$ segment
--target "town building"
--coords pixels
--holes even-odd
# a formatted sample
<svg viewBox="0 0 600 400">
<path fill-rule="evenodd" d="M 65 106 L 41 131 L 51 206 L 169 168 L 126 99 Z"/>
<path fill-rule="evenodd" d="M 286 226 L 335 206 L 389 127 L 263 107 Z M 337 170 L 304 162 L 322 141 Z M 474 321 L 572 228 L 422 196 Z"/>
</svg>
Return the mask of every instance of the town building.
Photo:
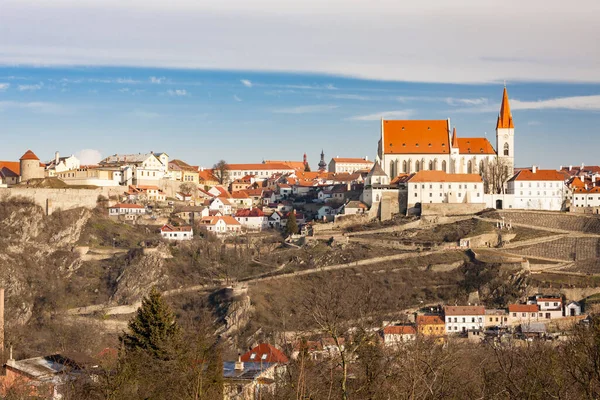
<svg viewBox="0 0 600 400">
<path fill-rule="evenodd" d="M 552 170 L 542 170 L 534 166 L 530 169 L 521 169 L 511 178 L 507 181 L 507 193 L 514 195 L 514 199 L 513 208 L 520 209 L 530 209 L 554 211 L 560 211 L 566 209 L 566 201 L 568 189 L 565 185 L 566 178 L 564 174 L 558 171 Z"/>
<path fill-rule="evenodd" d="M 223 400 L 254 400 L 272 396 L 276 386 L 277 378 L 281 375 L 280 364 L 276 363 L 262 362 L 244 362 L 240 360 L 236 362 L 223 362 Z"/>
<path fill-rule="evenodd" d="M 219 236 L 229 235 L 233 235 L 237 234 L 241 232 L 241 224 L 234 218 L 228 215 L 222 216 L 213 216 L 203 217 L 201 221 L 202 226 L 204 226 L 208 232 L 214 233 Z"/>
<path fill-rule="evenodd" d="M 572 191 L 571 202 L 571 210 L 575 209 L 576 210 L 582 208 L 592 208 L 597 210 L 600 206 L 600 187 L 598 186 L 589 188 L 583 187 L 573 187 Z"/>
<path fill-rule="evenodd" d="M 54 177 L 58 173 L 71 170 L 75 170 L 80 168 L 80 162 L 78 158 L 73 155 L 66 157 L 60 157 L 59 151 L 56 151 L 54 159 L 46 163 L 45 170 L 46 176 L 50 177 Z"/>
<path fill-rule="evenodd" d="M 174 209 L 173 215 L 183 221 L 187 224 L 193 226 L 195 221 L 200 221 L 204 217 L 209 216 L 209 208 L 205 206 L 181 206 Z"/>
<path fill-rule="evenodd" d="M 569 317 L 577 316 L 581 315 L 582 311 L 582 308 L 580 303 L 573 301 L 572 301 L 565 306 L 565 316 L 571 316 Z"/>
<path fill-rule="evenodd" d="M 119 203 L 113 206 L 109 207 L 109 216 L 137 216 L 146 214 L 146 208 L 143 206 L 137 204 Z"/>
<path fill-rule="evenodd" d="M 395 346 L 411 341 L 415 340 L 416 336 L 416 331 L 415 327 L 408 325 L 404 325 L 400 326 L 385 326 L 381 332 L 385 346 Z"/>
<path fill-rule="evenodd" d="M 18 185 L 20 178 L 20 161 L 0 161 L 0 183 L 5 186 L 9 186 Z"/>
<path fill-rule="evenodd" d="M 446 333 L 450 334 L 465 333 L 469 330 L 482 329 L 484 326 L 485 308 L 482 306 L 445 306 L 444 309 L 445 323 Z"/>
<path fill-rule="evenodd" d="M 165 153 L 152 153 L 141 154 L 143 153 L 122 155 L 116 154 L 108 157 L 101 161 L 98 166 L 105 167 L 117 167 L 123 169 L 130 169 L 132 172 L 125 175 L 131 176 L 131 182 L 127 181 L 121 183 L 124 185 L 132 184 L 137 185 L 158 185 L 158 180 L 168 177 L 169 156 Z"/>
<path fill-rule="evenodd" d="M 485 309 L 484 328 L 493 327 L 503 327 L 508 325 L 508 315 L 505 309 Z"/>
<path fill-rule="evenodd" d="M 357 171 L 369 171 L 373 166 L 375 162 L 368 160 L 368 157 L 362 158 L 350 158 L 336 157 L 331 159 L 328 166 L 328 171 L 331 173 L 347 173 L 351 174 Z"/>
<path fill-rule="evenodd" d="M 191 226 L 174 226 L 169 224 L 165 224 L 160 230 L 162 238 L 168 240 L 191 240 L 193 237 L 193 230 Z"/>
<path fill-rule="evenodd" d="M 245 228 L 249 230 L 256 230 L 260 231 L 269 228 L 269 218 L 261 209 L 255 208 L 251 208 L 249 209 L 244 209 L 238 210 L 235 214 L 234 218 Z"/>
<path fill-rule="evenodd" d="M 425 336 L 433 336 L 435 337 L 444 336 L 446 332 L 445 327 L 445 323 L 443 317 L 436 315 L 417 315 L 416 319 L 416 323 L 418 334 Z"/>
<path fill-rule="evenodd" d="M 369 207 L 364 203 L 360 201 L 349 201 L 344 207 L 344 214 L 346 215 L 363 214 L 368 212 Z"/>
<path fill-rule="evenodd" d="M 508 304 L 508 320 L 509 324 L 513 325 L 520 324 L 527 324 L 538 320 L 538 316 L 539 308 L 537 304 Z"/>
<path fill-rule="evenodd" d="M 43 164 L 40 163 L 40 159 L 29 149 L 19 160 L 20 164 L 20 182 L 26 183 L 31 179 L 41 179 L 45 177 L 44 168 Z"/>
<path fill-rule="evenodd" d="M 237 179 L 250 175 L 254 176 L 255 181 L 260 182 L 264 181 L 275 174 L 292 174 L 297 171 L 295 169 L 285 164 L 267 163 L 262 164 L 228 164 L 228 179 L 227 184 Z"/>
<path fill-rule="evenodd" d="M 287 364 L 289 361 L 288 357 L 280 350 L 276 347 L 270 344 L 266 343 L 261 343 L 242 355 L 240 359 L 243 362 L 261 362 L 274 363 Z"/>
<path fill-rule="evenodd" d="M 131 177 L 127 178 L 127 174 L 132 172 L 128 168 L 122 169 L 118 167 L 83 166 L 76 169 L 72 169 L 64 171 L 56 172 L 54 176 L 71 186 L 76 185 L 80 185 L 104 187 L 112 187 L 120 185 L 128 180 L 131 181 Z"/>
</svg>

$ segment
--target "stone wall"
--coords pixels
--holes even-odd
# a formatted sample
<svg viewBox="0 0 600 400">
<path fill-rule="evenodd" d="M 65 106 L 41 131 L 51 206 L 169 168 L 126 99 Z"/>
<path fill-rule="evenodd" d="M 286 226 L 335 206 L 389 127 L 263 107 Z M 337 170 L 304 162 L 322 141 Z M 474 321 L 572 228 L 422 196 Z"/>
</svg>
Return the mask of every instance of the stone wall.
<svg viewBox="0 0 600 400">
<path fill-rule="evenodd" d="M 458 215 L 467 215 L 474 214 L 481 211 L 485 209 L 486 207 L 485 203 L 460 203 L 456 204 L 448 203 L 442 203 L 438 204 L 430 203 L 423 203 L 421 206 L 421 215 L 424 216 L 439 215 L 443 216 Z"/>
<path fill-rule="evenodd" d="M 82 189 L 53 189 L 22 187 L 14 187 L 10 188 L 0 188 L 0 196 L 13 197 L 18 196 L 30 199 L 45 210 L 47 216 L 58 210 L 67 210 L 81 207 L 91 209 L 96 207 L 99 196 L 110 197 L 111 195 L 122 194 L 124 188 L 112 188 Z"/>
</svg>

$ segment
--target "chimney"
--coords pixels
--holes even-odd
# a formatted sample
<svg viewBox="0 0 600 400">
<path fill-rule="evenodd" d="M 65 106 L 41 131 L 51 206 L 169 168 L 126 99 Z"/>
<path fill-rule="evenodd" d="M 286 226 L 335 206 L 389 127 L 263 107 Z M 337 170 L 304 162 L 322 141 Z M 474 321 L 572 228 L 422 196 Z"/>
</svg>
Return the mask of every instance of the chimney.
<svg viewBox="0 0 600 400">
<path fill-rule="evenodd" d="M 535 174 L 537 171 L 537 167 L 538 166 L 534 165 L 532 167 L 532 172 Z"/>
<path fill-rule="evenodd" d="M 583 170 L 585 166 L 583 162 L 581 165 L 581 170 Z"/>
<path fill-rule="evenodd" d="M 368 161 L 368 156 L 365 156 L 365 161 Z"/>
<path fill-rule="evenodd" d="M 55 153 L 55 165 L 57 165 L 59 161 L 59 153 L 57 150 Z"/>
<path fill-rule="evenodd" d="M 238 358 L 238 359 L 235 363 L 234 369 L 237 371 L 241 371 L 244 370 L 244 364 L 241 360 L 241 356 L 239 353 Z"/>
<path fill-rule="evenodd" d="M 571 171 L 572 169 L 572 165 L 569 165 L 569 169 L 567 170 Z"/>
<path fill-rule="evenodd" d="M 0 359 L 3 359 L 4 349 L 4 305 L 5 301 L 4 300 L 5 290 L 4 288 L 0 288 Z"/>
</svg>

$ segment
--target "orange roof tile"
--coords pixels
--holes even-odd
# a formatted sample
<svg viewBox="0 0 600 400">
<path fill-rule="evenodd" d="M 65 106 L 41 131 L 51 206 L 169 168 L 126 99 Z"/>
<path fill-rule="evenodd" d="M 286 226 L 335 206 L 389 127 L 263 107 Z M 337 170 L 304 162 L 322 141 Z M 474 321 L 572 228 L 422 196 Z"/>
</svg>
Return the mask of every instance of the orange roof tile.
<svg viewBox="0 0 600 400">
<path fill-rule="evenodd" d="M 485 315 L 485 307 L 481 306 L 445 306 L 444 311 L 445 315 Z"/>
<path fill-rule="evenodd" d="M 188 232 L 192 231 L 192 227 L 190 226 L 176 226 L 178 227 L 168 224 L 167 224 L 160 228 L 161 232 L 170 232 L 168 231 L 175 232 Z"/>
<path fill-rule="evenodd" d="M 500 111 L 498 118 L 497 125 L 496 129 L 503 128 L 514 128 L 512 116 L 510 109 L 508 96 L 506 87 L 504 87 L 503 96 Z"/>
<path fill-rule="evenodd" d="M 460 154 L 496 154 L 496 152 L 487 138 L 458 138 L 457 142 Z M 456 146 L 453 141 L 453 147 L 457 147 Z"/>
<path fill-rule="evenodd" d="M 270 344 L 264 343 L 260 344 L 241 356 L 241 362 L 256 362 L 279 363 L 288 363 L 289 359 L 283 352 Z"/>
<path fill-rule="evenodd" d="M 453 174 L 447 173 L 443 171 L 429 170 L 424 170 L 413 174 L 411 178 L 407 180 L 412 183 L 415 182 L 472 182 L 481 183 L 482 181 L 481 176 L 477 174 Z"/>
<path fill-rule="evenodd" d="M 382 148 L 384 154 L 449 154 L 450 150 L 448 124 L 448 120 L 383 120 L 383 137 Z"/>
<path fill-rule="evenodd" d="M 523 169 L 518 172 L 508 181 L 565 181 L 565 176 L 561 172 L 554 170 L 543 170 L 537 169 L 535 173 L 531 170 L 527 169 Z"/>
<path fill-rule="evenodd" d="M 458 148 L 459 146 L 459 144 L 457 138 L 456 129 L 454 126 L 453 130 L 452 139 L 452 147 L 454 148 Z"/>
<path fill-rule="evenodd" d="M 522 313 L 523 312 L 529 312 L 534 313 L 532 312 L 537 312 L 539 309 L 538 305 L 532 304 L 533 305 L 521 304 L 510 304 L 509 303 L 508 308 L 509 313 L 514 312 Z"/>
<path fill-rule="evenodd" d="M 304 171 L 305 167 L 305 165 L 303 161 L 280 161 L 266 160 L 265 159 L 264 164 L 281 164 L 286 165 L 297 171 Z"/>
<path fill-rule="evenodd" d="M 418 315 L 416 319 L 417 326 L 418 325 L 445 325 L 445 323 L 441 316 L 437 315 Z"/>
<path fill-rule="evenodd" d="M 202 170 L 204 171 L 199 171 L 199 178 L 204 181 L 217 182 L 218 182 L 218 179 L 216 178 L 211 170 Z"/>
<path fill-rule="evenodd" d="M 19 159 L 22 160 L 39 160 L 39 158 L 30 150 L 29 150 Z"/>
<path fill-rule="evenodd" d="M 218 223 L 219 220 L 223 220 L 227 225 L 240 225 L 240 223 L 234 218 L 230 216 L 210 216 L 206 217 L 203 217 L 201 221 L 202 223 L 210 225 L 214 225 Z"/>
<path fill-rule="evenodd" d="M 0 161 L 0 169 L 4 169 L 5 168 L 12 172 L 13 173 L 18 176 L 20 176 L 20 162 L 16 161 Z"/>
<path fill-rule="evenodd" d="M 265 216 L 264 212 L 261 209 L 255 208 L 251 209 L 246 209 L 238 210 L 235 215 L 235 217 L 263 217 Z"/>
<path fill-rule="evenodd" d="M 235 191 L 231 193 L 231 198 L 238 199 L 247 199 L 250 197 L 246 191 Z"/>
<path fill-rule="evenodd" d="M 571 180 L 570 185 L 573 187 L 580 188 L 584 188 L 585 186 L 585 185 L 582 180 L 578 177 L 575 177 Z"/>
</svg>

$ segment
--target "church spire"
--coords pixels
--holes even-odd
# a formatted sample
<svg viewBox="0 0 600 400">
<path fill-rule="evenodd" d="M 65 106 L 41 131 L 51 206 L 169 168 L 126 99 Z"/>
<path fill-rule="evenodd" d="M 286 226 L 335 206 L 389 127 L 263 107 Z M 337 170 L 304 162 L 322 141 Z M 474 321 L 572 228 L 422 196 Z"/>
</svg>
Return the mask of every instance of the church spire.
<svg viewBox="0 0 600 400">
<path fill-rule="evenodd" d="M 325 157 L 323 149 L 321 153 L 321 158 L 319 164 L 318 163 L 319 171 L 325 171 L 327 167 L 327 165 L 325 161 Z"/>
<path fill-rule="evenodd" d="M 452 138 L 452 142 L 451 144 L 453 148 L 459 148 L 459 146 L 456 132 L 456 128 L 454 126 Z"/>
<path fill-rule="evenodd" d="M 504 88 L 502 101 L 496 129 L 503 128 L 514 128 L 512 116 L 510 109 L 508 96 L 506 86 Z"/>
</svg>

